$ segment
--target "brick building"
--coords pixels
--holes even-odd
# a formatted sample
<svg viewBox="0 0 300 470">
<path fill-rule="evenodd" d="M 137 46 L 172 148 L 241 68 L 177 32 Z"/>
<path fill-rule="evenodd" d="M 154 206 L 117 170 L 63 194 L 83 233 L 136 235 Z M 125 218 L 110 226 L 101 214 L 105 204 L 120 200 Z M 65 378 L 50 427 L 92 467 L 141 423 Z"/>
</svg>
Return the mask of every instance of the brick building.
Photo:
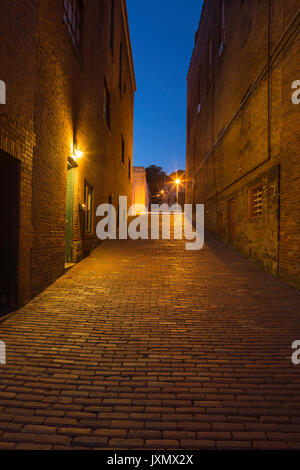
<svg viewBox="0 0 300 470">
<path fill-rule="evenodd" d="M 76 262 L 88 254 L 98 243 L 95 233 L 95 207 L 104 202 L 111 202 L 117 205 L 119 195 L 127 195 L 130 203 L 132 194 L 132 163 L 134 95 L 136 87 L 126 5 L 125 0 L 17 0 L 13 2 L 2 0 L 0 14 L 0 79 L 6 83 L 7 97 L 5 105 L 0 105 L 0 181 L 2 200 L 6 201 L 1 232 L 1 265 L 0 308 L 2 312 L 23 304 L 65 272 L 65 262 Z"/>
<path fill-rule="evenodd" d="M 204 4 L 198 31 L 195 36 L 195 44 L 187 79 L 188 90 L 187 113 L 187 202 L 206 203 L 206 228 L 226 242 L 232 243 L 238 250 L 267 270 L 300 289 L 300 206 L 299 107 L 292 102 L 292 83 L 300 77 L 299 1 L 295 0 L 206 0 Z"/>
</svg>

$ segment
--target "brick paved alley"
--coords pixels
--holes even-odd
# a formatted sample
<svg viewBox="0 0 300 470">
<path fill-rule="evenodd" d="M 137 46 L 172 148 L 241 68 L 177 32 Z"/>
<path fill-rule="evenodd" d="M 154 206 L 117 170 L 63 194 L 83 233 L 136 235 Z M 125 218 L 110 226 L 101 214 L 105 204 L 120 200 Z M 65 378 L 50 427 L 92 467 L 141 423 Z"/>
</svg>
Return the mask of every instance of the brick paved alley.
<svg viewBox="0 0 300 470">
<path fill-rule="evenodd" d="M 7 364 L 0 366 L 0 449 L 126 448 L 243 449 L 300 449 L 300 368 L 291 364 L 292 342 L 300 337 L 300 294 L 258 268 L 224 245 L 212 240 L 199 252 L 185 251 L 183 241 L 112 241 L 106 242 L 23 308 L 0 324 L 0 339 L 7 343 Z"/>
</svg>

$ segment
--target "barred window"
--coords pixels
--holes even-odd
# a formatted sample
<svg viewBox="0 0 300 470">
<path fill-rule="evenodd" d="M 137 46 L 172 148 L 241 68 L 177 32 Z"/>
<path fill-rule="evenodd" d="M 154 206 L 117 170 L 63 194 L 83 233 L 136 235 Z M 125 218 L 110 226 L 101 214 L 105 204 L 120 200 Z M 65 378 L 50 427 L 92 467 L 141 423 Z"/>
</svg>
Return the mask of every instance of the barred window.
<svg viewBox="0 0 300 470">
<path fill-rule="evenodd" d="M 81 31 L 83 14 L 83 6 L 81 0 L 64 0 L 64 8 L 63 21 L 67 29 L 73 44 L 78 54 L 80 50 L 81 35 Z"/>
<path fill-rule="evenodd" d="M 262 185 L 259 185 L 249 191 L 249 216 L 250 218 L 254 218 L 262 216 L 263 210 L 263 189 Z"/>
</svg>

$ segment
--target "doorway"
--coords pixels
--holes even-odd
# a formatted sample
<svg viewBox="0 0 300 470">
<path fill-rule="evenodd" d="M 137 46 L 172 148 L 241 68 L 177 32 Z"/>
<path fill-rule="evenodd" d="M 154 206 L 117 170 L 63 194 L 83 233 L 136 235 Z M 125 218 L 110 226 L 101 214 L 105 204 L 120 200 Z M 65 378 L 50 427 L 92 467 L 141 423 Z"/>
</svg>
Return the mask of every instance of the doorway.
<svg viewBox="0 0 300 470">
<path fill-rule="evenodd" d="M 66 206 L 66 215 L 65 238 L 65 263 L 68 264 L 72 263 L 73 259 L 73 233 L 74 211 L 74 169 L 69 165 L 67 173 L 67 183 Z"/>
<path fill-rule="evenodd" d="M 18 286 L 18 253 L 19 231 L 19 204 L 20 182 L 20 161 L 2 151 L 0 151 L 0 196 L 2 203 L 2 212 L 0 222 L 0 312 L 0 316 L 10 312 L 17 308 Z"/>
</svg>

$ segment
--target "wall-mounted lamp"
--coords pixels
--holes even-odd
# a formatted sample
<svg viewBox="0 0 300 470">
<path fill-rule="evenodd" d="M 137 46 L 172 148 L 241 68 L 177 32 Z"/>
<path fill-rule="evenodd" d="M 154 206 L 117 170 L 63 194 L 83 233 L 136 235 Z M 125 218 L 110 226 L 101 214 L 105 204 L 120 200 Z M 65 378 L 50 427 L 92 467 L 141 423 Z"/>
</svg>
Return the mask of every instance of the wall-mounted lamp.
<svg viewBox="0 0 300 470">
<path fill-rule="evenodd" d="M 82 157 L 83 156 L 83 152 L 79 149 L 76 147 L 75 146 L 74 153 L 74 157 L 76 160 Z"/>
<path fill-rule="evenodd" d="M 83 156 L 83 152 L 79 149 L 77 145 L 74 145 L 73 148 L 73 153 L 72 155 L 68 157 L 68 167 L 69 169 L 78 167 L 78 165 L 77 160 L 81 158 Z"/>
</svg>

